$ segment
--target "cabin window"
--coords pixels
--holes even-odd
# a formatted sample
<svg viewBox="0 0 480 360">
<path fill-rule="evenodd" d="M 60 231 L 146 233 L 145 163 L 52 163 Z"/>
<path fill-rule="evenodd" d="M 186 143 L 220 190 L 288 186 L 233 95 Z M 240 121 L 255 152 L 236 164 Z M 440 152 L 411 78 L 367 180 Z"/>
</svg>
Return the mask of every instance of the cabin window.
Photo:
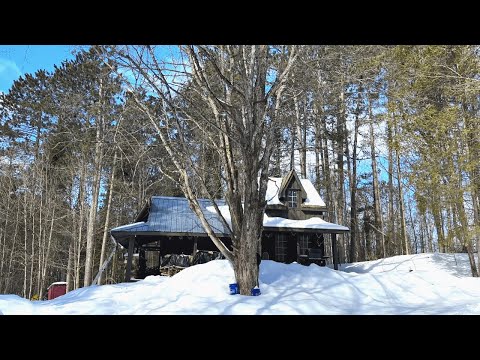
<svg viewBox="0 0 480 360">
<path fill-rule="evenodd" d="M 307 252 L 309 248 L 309 238 L 308 234 L 300 234 L 298 238 L 298 255 L 307 255 Z"/>
<path fill-rule="evenodd" d="M 287 193 L 287 198 L 288 206 L 291 208 L 296 208 L 298 203 L 297 196 L 297 190 L 288 190 Z"/>
<path fill-rule="evenodd" d="M 275 239 L 275 261 L 281 262 L 285 262 L 286 258 L 287 243 L 286 238 L 284 234 L 278 234 Z"/>
</svg>

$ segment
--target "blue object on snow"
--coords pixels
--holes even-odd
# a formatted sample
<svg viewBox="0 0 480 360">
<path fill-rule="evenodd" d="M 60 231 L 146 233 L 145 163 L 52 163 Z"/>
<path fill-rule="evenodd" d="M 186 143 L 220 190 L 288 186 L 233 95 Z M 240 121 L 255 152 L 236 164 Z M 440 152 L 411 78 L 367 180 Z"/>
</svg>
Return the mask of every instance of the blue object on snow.
<svg viewBox="0 0 480 360">
<path fill-rule="evenodd" d="M 237 283 L 232 283 L 234 284 L 229 284 L 230 294 L 231 295 L 239 294 L 239 288 Z"/>
<path fill-rule="evenodd" d="M 252 288 L 251 293 L 252 296 L 257 296 L 261 295 L 261 293 L 260 288 Z"/>
</svg>

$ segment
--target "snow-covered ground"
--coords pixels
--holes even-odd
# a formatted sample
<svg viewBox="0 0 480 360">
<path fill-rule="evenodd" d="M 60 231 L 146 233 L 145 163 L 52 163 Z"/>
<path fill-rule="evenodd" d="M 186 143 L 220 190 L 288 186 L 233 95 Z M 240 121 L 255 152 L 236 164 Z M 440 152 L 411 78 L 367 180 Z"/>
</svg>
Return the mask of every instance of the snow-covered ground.
<svg viewBox="0 0 480 360">
<path fill-rule="evenodd" d="M 0 314 L 203 314 L 480 314 L 480 279 L 470 277 L 467 254 L 417 254 L 419 255 L 400 256 L 374 261 L 342 265 L 340 271 L 314 265 L 306 267 L 295 263 L 287 265 L 270 261 L 262 261 L 260 272 L 260 287 L 263 295 L 257 297 L 236 295 L 229 295 L 228 284 L 233 282 L 233 271 L 227 260 L 218 260 L 188 268 L 172 277 L 150 276 L 140 282 L 88 287 L 76 290 L 51 301 L 30 301 L 14 295 L 0 295 Z"/>
</svg>

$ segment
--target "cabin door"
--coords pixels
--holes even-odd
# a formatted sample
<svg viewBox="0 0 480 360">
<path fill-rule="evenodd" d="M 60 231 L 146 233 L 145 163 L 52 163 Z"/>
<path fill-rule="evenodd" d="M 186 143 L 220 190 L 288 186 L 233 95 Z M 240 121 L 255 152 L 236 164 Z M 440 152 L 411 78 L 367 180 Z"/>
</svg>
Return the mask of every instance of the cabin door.
<svg viewBox="0 0 480 360">
<path fill-rule="evenodd" d="M 297 236 L 294 234 L 287 234 L 288 239 L 287 243 L 286 256 L 285 262 L 287 263 L 291 263 L 297 261 Z"/>
</svg>

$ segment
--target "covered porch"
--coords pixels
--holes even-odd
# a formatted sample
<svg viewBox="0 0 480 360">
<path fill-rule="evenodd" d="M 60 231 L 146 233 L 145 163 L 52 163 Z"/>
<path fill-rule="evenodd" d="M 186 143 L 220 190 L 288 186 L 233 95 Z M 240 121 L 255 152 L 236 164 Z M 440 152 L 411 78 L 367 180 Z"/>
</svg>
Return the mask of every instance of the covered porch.
<svg viewBox="0 0 480 360">
<path fill-rule="evenodd" d="M 122 227 L 111 230 L 112 237 L 127 250 L 126 263 L 125 282 L 143 278 L 150 275 L 170 275 L 186 267 L 218 258 L 223 258 L 210 238 L 204 233 L 169 233 L 158 231 L 122 231 Z M 338 271 L 339 259 L 337 248 L 337 236 L 348 231 L 343 230 L 279 227 L 264 227 L 262 236 L 261 249 L 262 259 L 286 263 L 296 262 L 305 265 L 315 263 L 321 266 L 331 266 Z M 222 240 L 231 250 L 231 238 L 223 235 Z"/>
</svg>

